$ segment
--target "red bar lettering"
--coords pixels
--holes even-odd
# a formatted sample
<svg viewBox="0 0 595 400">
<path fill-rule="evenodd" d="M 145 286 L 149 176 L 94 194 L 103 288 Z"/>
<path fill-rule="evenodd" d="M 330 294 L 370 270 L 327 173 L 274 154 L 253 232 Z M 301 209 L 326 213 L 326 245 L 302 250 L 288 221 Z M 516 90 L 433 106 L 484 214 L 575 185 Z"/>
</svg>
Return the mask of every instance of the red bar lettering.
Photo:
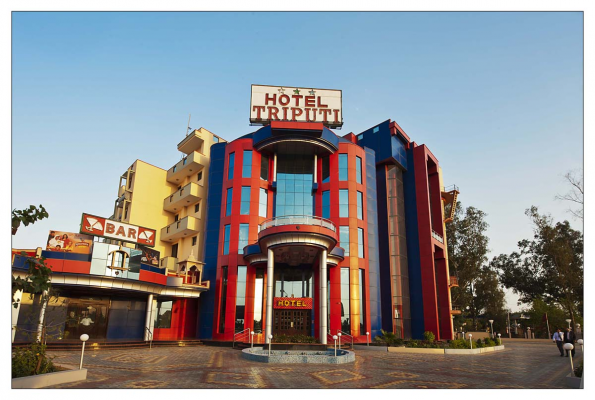
<svg viewBox="0 0 595 400">
<path fill-rule="evenodd" d="M 257 116 L 256 118 L 260 120 L 261 118 L 261 111 L 262 113 L 265 109 L 265 107 L 263 106 L 253 106 L 253 111 L 255 111 L 257 112 Z"/>
<path fill-rule="evenodd" d="M 296 99 L 296 107 L 299 107 L 300 106 L 299 102 L 300 102 L 299 100 L 304 97 L 301 95 L 292 95 L 291 97 L 295 99 Z"/>
<path fill-rule="evenodd" d="M 118 232 L 117 230 L 116 235 L 120 235 L 125 237 L 126 236 L 124 227 L 122 226 L 121 225 L 118 229 Z"/>
<path fill-rule="evenodd" d="M 268 108 L 268 120 L 277 120 L 279 119 L 278 114 L 279 110 L 277 107 L 271 106 L 269 107 Z M 274 119 L 273 117 L 274 115 Z"/>
<path fill-rule="evenodd" d="M 292 108 L 292 120 L 296 121 L 296 117 L 298 117 L 302 115 L 303 114 L 303 110 L 300 108 Z"/>
<path fill-rule="evenodd" d="M 132 238 L 136 240 L 136 230 L 132 228 L 129 228 L 128 231 L 128 238 Z"/>
<path fill-rule="evenodd" d="M 268 102 L 271 101 L 273 105 L 276 105 L 276 94 L 273 94 L 271 95 L 267 93 L 265 95 L 265 105 L 268 105 Z M 273 97 L 268 97 L 271 96 Z"/>
<path fill-rule="evenodd" d="M 284 94 L 279 96 L 279 103 L 284 106 L 289 104 L 290 100 L 290 97 L 287 95 Z"/>
<path fill-rule="evenodd" d="M 115 227 L 114 225 L 110 223 L 106 223 L 106 228 L 105 232 L 111 234 L 113 234 L 115 231 Z"/>
</svg>

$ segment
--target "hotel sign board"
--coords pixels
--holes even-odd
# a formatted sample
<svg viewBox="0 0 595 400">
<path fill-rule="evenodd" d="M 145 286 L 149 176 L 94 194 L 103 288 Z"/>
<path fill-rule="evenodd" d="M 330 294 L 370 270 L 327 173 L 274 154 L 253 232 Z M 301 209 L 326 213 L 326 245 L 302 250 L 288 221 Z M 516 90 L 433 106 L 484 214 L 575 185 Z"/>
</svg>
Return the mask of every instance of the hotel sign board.
<svg viewBox="0 0 595 400">
<path fill-rule="evenodd" d="M 283 297 L 274 297 L 273 307 L 276 309 L 312 309 L 312 298 L 305 298 Z"/>
<path fill-rule="evenodd" d="M 307 88 L 272 86 L 258 85 L 251 85 L 250 123 L 266 125 L 273 121 L 310 122 L 322 123 L 329 128 L 337 128 L 343 126 L 342 111 L 342 91 L 338 90 Z"/>
<path fill-rule="evenodd" d="M 80 231 L 81 233 L 129 242 L 151 247 L 155 246 L 156 232 L 155 230 L 125 223 L 84 213 L 82 216 Z"/>
</svg>

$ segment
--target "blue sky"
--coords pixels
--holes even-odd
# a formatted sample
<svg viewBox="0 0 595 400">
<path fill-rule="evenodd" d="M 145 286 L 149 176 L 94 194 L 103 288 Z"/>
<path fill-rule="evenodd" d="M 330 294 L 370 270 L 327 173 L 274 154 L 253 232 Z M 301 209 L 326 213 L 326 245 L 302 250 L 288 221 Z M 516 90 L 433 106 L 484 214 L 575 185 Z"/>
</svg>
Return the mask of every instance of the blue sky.
<svg viewBox="0 0 595 400">
<path fill-rule="evenodd" d="M 568 171 L 583 167 L 583 13 L 110 13 L 12 13 L 12 208 L 23 208 L 31 204 L 44 204 L 51 218 L 21 230 L 13 239 L 13 248 L 30 248 L 44 245 L 49 229 L 77 231 L 82 212 L 111 216 L 120 174 L 137 158 L 166 169 L 181 158 L 175 147 L 185 132 L 189 112 L 192 116 L 191 127 L 204 127 L 229 141 L 256 129 L 248 125 L 251 84 L 315 87 L 343 90 L 343 129 L 337 134 L 357 133 L 387 119 L 396 120 L 415 142 L 427 145 L 440 161 L 446 185 L 458 184 L 463 206 L 474 206 L 488 213 L 491 256 L 516 250 L 516 242 L 531 235 L 531 226 L 523 211 L 534 204 L 558 219 L 569 219 L 576 230 L 583 227 L 565 211 L 569 206 L 554 199 L 555 195 L 569 190 L 562 177 Z"/>
</svg>

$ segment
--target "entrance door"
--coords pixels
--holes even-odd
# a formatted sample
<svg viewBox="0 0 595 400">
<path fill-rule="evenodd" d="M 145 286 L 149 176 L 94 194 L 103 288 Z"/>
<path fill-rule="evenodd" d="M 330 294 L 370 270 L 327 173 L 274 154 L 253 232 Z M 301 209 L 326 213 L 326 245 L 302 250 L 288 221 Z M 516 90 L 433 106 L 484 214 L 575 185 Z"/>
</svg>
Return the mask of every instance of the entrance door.
<svg viewBox="0 0 595 400">
<path fill-rule="evenodd" d="M 79 340 L 80 335 L 84 334 L 88 334 L 91 339 L 106 339 L 107 317 L 109 305 L 109 301 L 78 299 L 71 299 L 68 306 L 65 328 L 64 339 L 69 340 Z"/>
<path fill-rule="evenodd" d="M 282 334 L 287 335 L 311 335 L 311 310 L 302 310 L 280 309 L 274 310 L 273 334 L 276 335 Z"/>
</svg>

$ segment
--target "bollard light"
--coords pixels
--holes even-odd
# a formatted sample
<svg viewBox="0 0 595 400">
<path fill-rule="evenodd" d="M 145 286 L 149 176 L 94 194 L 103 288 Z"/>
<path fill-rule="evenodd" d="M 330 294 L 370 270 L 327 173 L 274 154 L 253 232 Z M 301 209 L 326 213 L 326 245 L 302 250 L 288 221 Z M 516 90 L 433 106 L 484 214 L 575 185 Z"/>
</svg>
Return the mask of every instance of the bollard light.
<svg viewBox="0 0 595 400">
<path fill-rule="evenodd" d="M 87 334 L 82 334 L 80 337 L 80 339 L 83 343 L 82 348 L 81 357 L 79 369 L 82 369 L 84 353 L 85 345 L 86 341 L 89 339 L 89 335 Z"/>
<path fill-rule="evenodd" d="M 571 321 L 573 320 L 569 319 L 566 319 L 567 324 L 568 322 L 568 327 L 571 328 Z"/>
<path fill-rule="evenodd" d="M 563 345 L 563 348 L 570 354 L 569 359 L 570 359 L 571 371 L 573 377 L 574 375 L 574 373 L 572 351 L 574 348 L 574 347 L 571 343 L 567 343 Z"/>
<path fill-rule="evenodd" d="M 501 344 L 501 335 L 502 334 L 498 333 L 498 340 L 500 346 Z"/>
<path fill-rule="evenodd" d="M 271 347 L 273 336 L 272 334 L 269 334 L 268 339 L 269 337 L 269 348 L 268 355 L 270 358 L 271 352 Z"/>
<path fill-rule="evenodd" d="M 581 347 L 581 352 L 583 352 L 583 343 L 584 343 L 583 339 L 578 339 L 577 341 L 577 345 L 578 343 Z"/>
<path fill-rule="evenodd" d="M 337 355 L 337 340 L 338 336 L 336 335 L 333 336 L 334 344 L 334 348 L 335 358 Z"/>
<path fill-rule="evenodd" d="M 489 320 L 491 327 L 491 332 L 490 332 L 492 337 L 494 337 L 493 328 L 493 324 L 494 320 L 492 319 Z"/>
<path fill-rule="evenodd" d="M 470 342 L 471 349 L 473 349 L 472 336 L 472 334 L 468 334 L 468 335 Z"/>
<path fill-rule="evenodd" d="M 341 346 L 341 339 L 342 333 L 340 332 L 337 333 L 338 339 L 339 349 Z"/>
<path fill-rule="evenodd" d="M 253 344 L 254 336 L 255 332 L 253 331 L 251 331 L 251 348 L 253 348 Z"/>
<path fill-rule="evenodd" d="M 367 338 L 367 346 L 369 346 L 369 337 L 370 333 L 368 332 L 366 332 Z"/>
</svg>

